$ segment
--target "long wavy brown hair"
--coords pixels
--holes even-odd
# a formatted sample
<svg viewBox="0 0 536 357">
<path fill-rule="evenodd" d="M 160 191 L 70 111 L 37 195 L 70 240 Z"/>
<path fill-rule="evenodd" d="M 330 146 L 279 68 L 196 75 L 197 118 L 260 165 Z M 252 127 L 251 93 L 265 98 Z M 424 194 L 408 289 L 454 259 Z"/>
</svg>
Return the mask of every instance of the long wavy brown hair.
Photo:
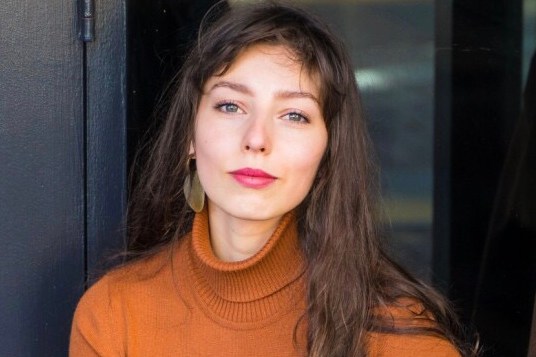
<svg viewBox="0 0 536 357">
<path fill-rule="evenodd" d="M 457 319 L 447 301 L 434 290 L 413 278 L 387 256 L 382 247 L 378 225 L 378 179 L 371 146 L 361 108 L 361 101 L 349 57 L 343 45 L 320 20 L 300 9 L 270 2 L 252 5 L 238 5 L 224 11 L 213 10 L 206 18 L 198 37 L 172 87 L 166 117 L 158 133 L 146 152 L 132 192 L 128 212 L 128 255 L 134 260 L 152 255 L 171 242 L 184 236 L 191 228 L 193 216 L 183 197 L 182 187 L 187 171 L 188 150 L 193 138 L 196 113 L 205 82 L 212 76 L 224 74 L 240 52 L 256 43 L 281 45 L 291 50 L 304 69 L 319 79 L 322 108 L 328 133 L 328 146 L 309 194 L 297 209 L 300 243 L 308 263 L 307 310 L 304 317 L 307 322 L 307 348 L 309 356 L 365 356 L 368 332 L 434 335 L 452 342 L 463 356 L 476 355 L 476 350 L 467 343 Z M 419 302 L 425 312 L 415 314 L 431 323 L 419 325 L 393 323 L 392 318 L 379 312 L 406 298 Z"/>
</svg>

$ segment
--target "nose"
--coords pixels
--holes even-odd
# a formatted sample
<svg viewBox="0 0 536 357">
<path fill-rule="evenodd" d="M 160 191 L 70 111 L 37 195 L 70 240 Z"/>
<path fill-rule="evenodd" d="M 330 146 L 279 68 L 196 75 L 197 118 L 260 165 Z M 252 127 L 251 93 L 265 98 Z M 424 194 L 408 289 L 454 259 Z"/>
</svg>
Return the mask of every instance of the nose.
<svg viewBox="0 0 536 357">
<path fill-rule="evenodd" d="M 248 124 L 246 130 L 244 134 L 242 146 L 243 150 L 254 153 L 259 153 L 266 154 L 270 152 L 272 147 L 272 136 L 270 124 L 270 120 L 260 116 L 255 117 L 249 117 Z"/>
</svg>

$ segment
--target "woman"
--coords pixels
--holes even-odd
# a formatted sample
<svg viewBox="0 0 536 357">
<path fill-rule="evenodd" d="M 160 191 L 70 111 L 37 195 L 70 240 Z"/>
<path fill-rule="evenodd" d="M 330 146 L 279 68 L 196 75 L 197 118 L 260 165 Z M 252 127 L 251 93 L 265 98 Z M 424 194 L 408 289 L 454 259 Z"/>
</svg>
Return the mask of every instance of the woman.
<svg viewBox="0 0 536 357">
<path fill-rule="evenodd" d="M 73 323 L 70 356 L 252 356 L 446 356 L 471 355 L 471 350 L 464 344 L 456 318 L 440 295 L 409 276 L 387 257 L 380 246 L 376 215 L 376 178 L 353 71 L 343 45 L 315 18 L 295 8 L 272 4 L 235 6 L 201 34 L 181 70 L 166 120 L 150 152 L 144 170 L 131 199 L 129 211 L 129 263 L 107 274 L 84 295 L 77 309 Z"/>
</svg>

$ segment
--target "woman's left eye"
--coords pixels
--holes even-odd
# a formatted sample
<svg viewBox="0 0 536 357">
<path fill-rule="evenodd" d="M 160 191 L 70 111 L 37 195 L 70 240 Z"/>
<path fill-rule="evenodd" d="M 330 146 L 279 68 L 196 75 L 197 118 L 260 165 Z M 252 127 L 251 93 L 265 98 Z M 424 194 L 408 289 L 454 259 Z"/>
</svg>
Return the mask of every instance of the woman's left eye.
<svg viewBox="0 0 536 357">
<path fill-rule="evenodd" d="M 309 121 L 309 119 L 304 115 L 298 112 L 293 112 L 286 114 L 287 119 L 292 122 L 301 123 L 308 123 Z"/>
</svg>

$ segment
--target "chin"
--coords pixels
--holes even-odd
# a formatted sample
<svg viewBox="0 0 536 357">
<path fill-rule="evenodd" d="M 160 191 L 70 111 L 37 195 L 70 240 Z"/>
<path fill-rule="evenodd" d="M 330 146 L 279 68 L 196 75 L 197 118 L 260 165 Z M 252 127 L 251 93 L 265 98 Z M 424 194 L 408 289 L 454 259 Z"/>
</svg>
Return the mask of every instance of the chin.
<svg viewBox="0 0 536 357">
<path fill-rule="evenodd" d="M 246 221 L 264 221 L 278 219 L 288 212 L 292 210 L 292 207 L 272 207 L 266 202 L 251 202 L 247 200 L 229 200 L 223 205 L 219 205 L 215 202 L 210 202 L 210 207 L 209 211 L 217 211 L 225 216 Z"/>
<path fill-rule="evenodd" d="M 233 212 L 229 212 L 230 215 L 237 218 L 242 220 L 257 221 L 265 221 L 279 218 L 284 215 L 288 211 L 267 211 L 266 209 L 258 208 L 251 208 L 245 209 L 236 210 Z"/>
</svg>

